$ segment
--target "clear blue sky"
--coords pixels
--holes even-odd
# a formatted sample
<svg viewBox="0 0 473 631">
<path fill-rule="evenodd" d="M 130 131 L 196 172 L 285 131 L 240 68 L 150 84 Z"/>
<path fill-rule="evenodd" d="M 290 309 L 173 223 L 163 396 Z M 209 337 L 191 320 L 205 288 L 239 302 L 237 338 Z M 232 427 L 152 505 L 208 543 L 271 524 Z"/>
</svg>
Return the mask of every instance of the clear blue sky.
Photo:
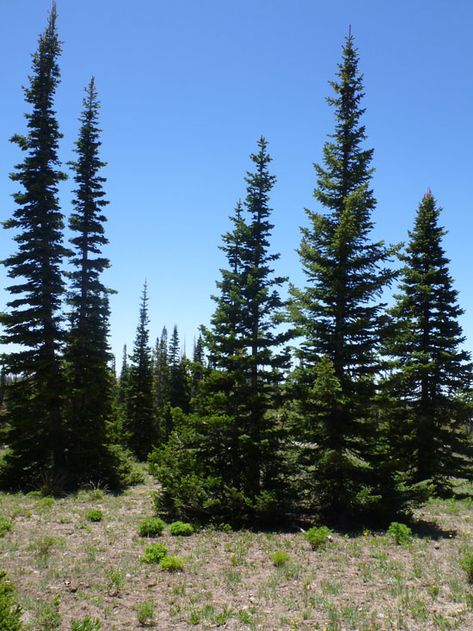
<svg viewBox="0 0 473 631">
<path fill-rule="evenodd" d="M 69 161 L 77 132 L 83 88 L 94 73 L 102 103 L 103 157 L 106 162 L 110 246 L 105 251 L 113 263 L 105 281 L 119 292 L 112 300 L 112 347 L 120 356 L 123 343 L 132 344 L 137 322 L 139 297 L 145 276 L 149 282 L 152 338 L 177 323 L 190 351 L 198 324 L 207 323 L 213 308 L 210 298 L 223 260 L 218 246 L 237 198 L 244 195 L 243 176 L 259 135 L 266 135 L 278 181 L 273 193 L 274 249 L 282 253 L 278 269 L 298 285 L 302 280 L 298 258 L 299 226 L 305 223 L 304 207 L 317 208 L 311 194 L 315 181 L 312 163 L 320 161 L 323 143 L 334 121 L 326 101 L 349 23 L 355 36 L 366 84 L 366 122 L 369 145 L 375 148 L 376 236 L 394 242 L 405 239 L 420 199 L 429 186 L 444 209 L 443 221 L 449 231 L 446 245 L 465 314 L 462 323 L 473 349 L 473 246 L 473 215 L 471 185 L 473 181 L 473 2 L 469 0 L 205 0 L 58 0 L 59 30 L 65 46 L 61 60 L 62 82 L 57 94 L 57 110 L 63 137 L 61 160 Z M 14 208 L 10 195 L 16 187 L 7 177 L 20 156 L 18 148 L 7 141 L 12 134 L 25 131 L 22 87 L 30 70 L 30 58 L 46 20 L 50 0 L 0 0 L 0 44 L 3 88 L 0 103 L 0 217 L 5 220 Z M 0 231 L 0 257 L 6 256 L 14 247 L 9 231 Z M 62 195 L 64 213 L 68 216 L 71 182 L 64 183 Z M 6 285 L 5 271 L 0 271 L 0 288 Z"/>
</svg>

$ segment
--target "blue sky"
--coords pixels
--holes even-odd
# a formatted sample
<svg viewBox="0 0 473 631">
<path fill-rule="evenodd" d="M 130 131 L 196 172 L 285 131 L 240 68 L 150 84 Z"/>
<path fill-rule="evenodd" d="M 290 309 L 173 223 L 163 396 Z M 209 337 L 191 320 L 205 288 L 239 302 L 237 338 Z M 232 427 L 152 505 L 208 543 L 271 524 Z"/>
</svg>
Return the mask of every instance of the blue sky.
<svg viewBox="0 0 473 631">
<path fill-rule="evenodd" d="M 334 78 L 344 36 L 351 23 L 365 79 L 368 145 L 375 148 L 373 185 L 378 201 L 375 236 L 394 243 L 405 239 L 420 199 L 429 186 L 444 210 L 443 222 L 449 231 L 445 242 L 465 315 L 462 322 L 468 338 L 467 347 L 473 349 L 473 285 L 471 281 L 473 218 L 471 187 L 473 172 L 473 71 L 473 3 L 469 0 L 324 0 L 80 0 L 58 0 L 59 29 L 64 48 L 61 60 L 62 80 L 56 103 L 62 133 L 61 160 L 68 161 L 77 134 L 83 87 L 94 74 L 102 103 L 103 157 L 108 163 L 107 175 L 109 257 L 113 263 L 105 281 L 119 292 L 112 299 L 112 347 L 120 356 L 123 343 L 132 344 L 137 322 L 139 297 L 144 279 L 148 278 L 152 339 L 177 322 L 189 352 L 198 324 L 207 323 L 214 306 L 210 300 L 223 259 L 218 246 L 237 198 L 244 195 L 243 177 L 259 135 L 266 135 L 278 182 L 273 192 L 274 250 L 282 253 L 277 269 L 298 285 L 302 280 L 298 258 L 299 226 L 306 223 L 304 207 L 317 208 L 312 196 L 315 181 L 312 163 L 320 161 L 323 144 L 333 125 L 333 115 L 324 98 L 331 93 L 327 82 Z M 10 196 L 16 187 L 7 177 L 21 154 L 7 139 L 25 130 L 22 86 L 27 81 L 31 56 L 46 20 L 50 0 L 0 0 L 0 53 L 2 60 L 2 98 L 0 102 L 0 218 L 8 218 L 14 206 Z M 14 247 L 9 231 L 0 231 L 0 257 L 8 255 Z M 71 180 L 61 188 L 64 213 L 69 215 Z M 0 270 L 0 288 L 6 285 L 5 271 Z M 1 305 L 8 296 L 0 290 Z"/>
</svg>

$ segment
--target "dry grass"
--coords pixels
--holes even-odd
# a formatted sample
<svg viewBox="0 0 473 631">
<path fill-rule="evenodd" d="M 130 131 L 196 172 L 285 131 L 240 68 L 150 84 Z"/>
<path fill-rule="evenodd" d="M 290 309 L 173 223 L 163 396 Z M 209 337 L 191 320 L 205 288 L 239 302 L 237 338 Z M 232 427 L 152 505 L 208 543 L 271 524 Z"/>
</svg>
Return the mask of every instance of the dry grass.
<svg viewBox="0 0 473 631">
<path fill-rule="evenodd" d="M 74 497 L 49 501 L 26 495 L 0 495 L 0 516 L 11 520 L 13 526 L 0 540 L 0 569 L 5 569 L 17 587 L 27 629 L 49 631 L 70 629 L 72 621 L 88 617 L 100 619 L 102 631 L 143 629 L 176 630 L 193 628 L 327 630 L 386 630 L 473 629 L 473 593 L 459 562 L 463 551 L 473 544 L 473 503 L 466 501 L 431 502 L 419 516 L 441 529 L 425 528 L 430 537 L 415 537 L 410 545 L 398 546 L 383 533 L 366 533 L 351 537 L 336 534 L 324 549 L 314 551 L 301 534 L 235 533 L 203 531 L 186 538 L 171 537 L 168 528 L 153 541 L 165 544 L 169 555 L 181 556 L 186 563 L 183 572 L 165 572 L 157 566 L 139 562 L 145 546 L 153 542 L 138 535 L 138 527 L 143 518 L 152 515 L 151 482 L 117 497 L 96 491 L 82 492 Z M 101 509 L 103 520 L 95 523 L 86 519 L 88 509 Z M 276 552 L 284 552 L 284 564 L 273 563 Z"/>
</svg>

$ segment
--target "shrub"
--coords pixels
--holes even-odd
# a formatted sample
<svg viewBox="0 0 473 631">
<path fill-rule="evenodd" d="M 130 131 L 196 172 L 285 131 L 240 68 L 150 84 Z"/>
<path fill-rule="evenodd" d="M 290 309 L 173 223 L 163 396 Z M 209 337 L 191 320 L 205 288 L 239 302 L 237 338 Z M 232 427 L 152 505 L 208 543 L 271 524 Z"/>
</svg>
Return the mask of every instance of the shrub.
<svg viewBox="0 0 473 631">
<path fill-rule="evenodd" d="M 466 551 L 460 561 L 461 568 L 466 572 L 468 582 L 473 584 L 473 549 L 469 549 L 471 550 Z"/>
<path fill-rule="evenodd" d="M 135 608 L 137 616 L 138 622 L 143 626 L 153 625 L 155 621 L 155 608 L 152 602 L 147 600 L 137 604 Z"/>
<path fill-rule="evenodd" d="M 10 531 L 12 526 L 10 521 L 4 518 L 0 518 L 0 537 L 5 537 L 6 533 Z"/>
<path fill-rule="evenodd" d="M 289 555 L 287 552 L 283 551 L 276 551 L 272 554 L 271 558 L 274 566 L 279 567 L 284 566 L 287 562 L 289 559 Z"/>
<path fill-rule="evenodd" d="M 406 545 L 410 543 L 412 538 L 412 530 L 406 525 L 402 523 L 396 522 L 392 522 L 387 530 L 387 534 L 392 537 L 397 545 Z"/>
<path fill-rule="evenodd" d="M 97 619 L 92 619 L 88 616 L 84 618 L 85 619 L 72 621 L 71 626 L 71 631 L 100 631 L 101 627 L 101 622 Z"/>
<path fill-rule="evenodd" d="M 9 631 L 20 631 L 23 627 L 21 620 L 21 608 L 16 602 L 14 589 L 4 572 L 0 572 L 0 630 Z"/>
<path fill-rule="evenodd" d="M 194 532 L 194 528 L 190 523 L 186 523 L 181 521 L 174 521 L 170 526 L 170 534 L 173 536 L 191 536 Z"/>
<path fill-rule="evenodd" d="M 159 565 L 161 569 L 170 572 L 176 572 L 184 570 L 185 561 L 181 557 L 175 556 L 166 556 L 160 561 Z"/>
<path fill-rule="evenodd" d="M 105 575 L 107 579 L 107 586 L 108 592 L 110 596 L 118 596 L 123 585 L 124 581 L 124 575 L 123 571 L 119 568 L 111 567 L 105 571 Z"/>
<path fill-rule="evenodd" d="M 149 564 L 159 563 L 166 557 L 167 553 L 167 548 L 162 544 L 151 544 L 145 548 L 144 552 L 140 559 L 143 562 Z"/>
<path fill-rule="evenodd" d="M 103 514 L 101 510 L 97 509 L 91 509 L 86 512 L 86 517 L 89 521 L 94 522 L 98 522 L 102 521 L 103 518 Z"/>
<path fill-rule="evenodd" d="M 37 503 L 37 508 L 43 509 L 44 508 L 50 508 L 55 504 L 55 500 L 53 497 L 49 496 L 45 496 L 40 499 Z"/>
<path fill-rule="evenodd" d="M 165 524 L 163 520 L 157 517 L 148 517 L 141 522 L 139 526 L 139 532 L 140 536 L 145 537 L 153 537 L 157 536 L 161 534 L 165 526 Z"/>
<path fill-rule="evenodd" d="M 330 535 L 331 537 L 332 531 L 328 527 L 324 526 L 318 527 L 312 527 L 304 534 L 304 538 L 309 542 L 313 549 L 318 549 L 324 547 L 329 540 Z"/>
</svg>

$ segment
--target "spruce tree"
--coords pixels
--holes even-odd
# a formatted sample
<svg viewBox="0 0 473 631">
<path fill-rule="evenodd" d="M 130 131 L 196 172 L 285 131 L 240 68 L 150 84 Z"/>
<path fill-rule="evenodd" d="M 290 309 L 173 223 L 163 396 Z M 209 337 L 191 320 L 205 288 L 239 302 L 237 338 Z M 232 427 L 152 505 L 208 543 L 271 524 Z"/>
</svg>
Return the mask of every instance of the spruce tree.
<svg viewBox="0 0 473 631">
<path fill-rule="evenodd" d="M 188 372 L 188 362 L 185 356 L 181 352 L 178 330 L 176 324 L 173 329 L 173 333 L 170 340 L 168 357 L 169 369 L 169 402 L 171 407 L 178 407 L 185 413 L 189 412 L 190 394 L 190 384 Z"/>
<path fill-rule="evenodd" d="M 122 363 L 119 377 L 118 390 L 118 402 L 120 405 L 124 405 L 126 401 L 126 397 L 128 385 L 129 369 L 128 360 L 127 345 L 125 344 L 123 348 Z"/>
<path fill-rule="evenodd" d="M 452 477 L 471 478 L 473 474 L 473 445 L 467 431 L 467 422 L 471 415 L 471 401 L 469 397 L 472 381 L 472 367 L 469 354 L 463 349 L 464 337 L 458 319 L 463 312 L 458 303 L 458 294 L 454 287 L 442 241 L 446 231 L 439 224 L 440 210 L 430 190 L 424 196 L 419 206 L 413 230 L 409 234 L 409 244 L 401 259 L 404 264 L 401 276 L 400 290 L 391 314 L 394 322 L 393 333 L 385 347 L 393 360 L 390 375 L 385 384 L 392 403 L 392 433 L 397 452 L 402 456 L 412 479 L 417 482 L 430 480 L 437 495 L 450 492 Z"/>
<path fill-rule="evenodd" d="M 152 353 L 149 343 L 149 328 L 147 283 L 145 281 L 141 299 L 139 319 L 133 351 L 130 357 L 130 363 L 128 375 L 128 385 L 126 401 L 126 416 L 124 424 L 124 429 L 127 436 L 127 442 L 130 449 L 139 460 L 145 460 L 157 438 L 153 386 L 153 366 Z"/>
<path fill-rule="evenodd" d="M 107 180 L 100 174 L 105 164 L 100 158 L 100 130 L 98 126 L 99 107 L 94 77 L 87 87 L 83 103 L 84 109 L 80 119 L 81 125 L 75 151 L 78 159 L 70 163 L 76 184 L 69 224 L 72 235 L 73 256 L 71 260 L 74 270 L 69 275 L 71 280 L 68 301 L 71 308 L 68 341 L 65 357 L 67 362 L 68 384 L 68 420 L 70 427 L 69 467 L 76 481 L 95 481 L 109 479 L 112 474 L 106 446 L 106 424 L 111 420 L 113 409 L 113 378 L 109 364 L 111 357 L 108 341 L 108 324 L 109 320 L 108 291 L 101 278 L 103 271 L 109 267 L 109 260 L 102 255 L 102 247 L 108 243 L 104 229 L 105 218 L 104 209 L 108 203 L 104 198 L 103 184 Z"/>
<path fill-rule="evenodd" d="M 14 379 L 8 393 L 8 416 L 11 428 L 7 440 L 11 450 L 6 459 L 7 468 L 5 482 L 17 485 L 34 483 L 39 472 L 54 476 L 63 471 L 66 463 L 66 438 L 62 408 L 64 391 L 63 378 L 60 363 L 60 355 L 63 339 L 61 308 L 64 285 L 61 269 L 62 261 L 67 252 L 63 245 L 63 233 L 64 223 L 58 200 L 58 184 L 67 177 L 59 168 L 58 147 L 61 138 L 54 108 L 55 93 L 60 80 L 58 61 L 61 49 L 56 26 L 56 9 L 53 3 L 46 29 L 40 37 L 38 48 L 32 59 L 32 71 L 28 86 L 24 89 L 26 102 L 32 107 L 26 117 L 28 130 L 26 135 L 16 135 L 12 139 L 25 154 L 24 161 L 16 166 L 11 178 L 22 187 L 13 197 L 17 206 L 11 219 L 4 222 L 4 226 L 15 230 L 14 239 L 18 245 L 17 252 L 3 260 L 13 284 L 6 288 L 12 296 L 1 319 L 4 327 L 3 344 L 14 344 L 18 349 L 6 356 L 4 361 L 8 372 Z"/>
<path fill-rule="evenodd" d="M 256 170 L 246 175 L 247 194 L 244 204 L 238 203 L 232 217 L 233 229 L 224 236 L 222 250 L 226 253 L 227 264 L 218 283 L 219 294 L 214 297 L 216 307 L 209 328 L 203 330 L 210 366 L 194 400 L 195 412 L 186 423 L 180 423 L 167 448 L 153 455 L 154 469 L 162 485 L 160 504 L 172 513 L 203 520 L 227 521 L 239 525 L 283 518 L 282 507 L 283 470 L 280 451 L 281 433 L 272 410 L 274 395 L 288 361 L 287 353 L 281 348 L 286 336 L 275 331 L 282 305 L 278 290 L 284 279 L 273 274 L 272 263 L 279 257 L 268 250 L 271 231 L 269 197 L 276 178 L 268 173 L 269 158 L 265 138 L 258 141 L 259 152 L 250 156 Z"/>
<path fill-rule="evenodd" d="M 300 401 L 300 411 L 307 425 L 313 428 L 312 442 L 319 448 L 312 450 L 313 462 L 314 501 L 327 518 L 334 518 L 370 502 L 370 467 L 376 442 L 376 428 L 373 419 L 373 405 L 376 392 L 375 378 L 380 368 L 378 353 L 382 328 L 384 305 L 379 301 L 384 288 L 391 283 L 394 273 L 385 267 L 392 251 L 381 242 L 372 242 L 370 234 L 373 228 L 372 214 L 376 203 L 371 186 L 373 149 L 365 148 L 366 134 L 362 119 L 363 81 L 358 69 L 358 55 L 351 32 L 346 39 L 336 81 L 330 82 L 335 94 L 327 99 L 335 113 L 335 129 L 324 146 L 323 165 L 315 165 L 317 181 L 314 197 L 325 211 L 321 212 L 307 211 L 309 226 L 303 228 L 299 253 L 307 283 L 303 289 L 293 289 L 292 313 L 298 332 L 302 337 L 299 353 L 302 364 L 302 380 L 314 395 L 313 384 L 320 384 L 320 361 L 326 375 L 332 370 L 331 378 L 336 380 L 338 394 L 329 410 L 325 397 L 318 404 L 303 394 Z"/>
</svg>

